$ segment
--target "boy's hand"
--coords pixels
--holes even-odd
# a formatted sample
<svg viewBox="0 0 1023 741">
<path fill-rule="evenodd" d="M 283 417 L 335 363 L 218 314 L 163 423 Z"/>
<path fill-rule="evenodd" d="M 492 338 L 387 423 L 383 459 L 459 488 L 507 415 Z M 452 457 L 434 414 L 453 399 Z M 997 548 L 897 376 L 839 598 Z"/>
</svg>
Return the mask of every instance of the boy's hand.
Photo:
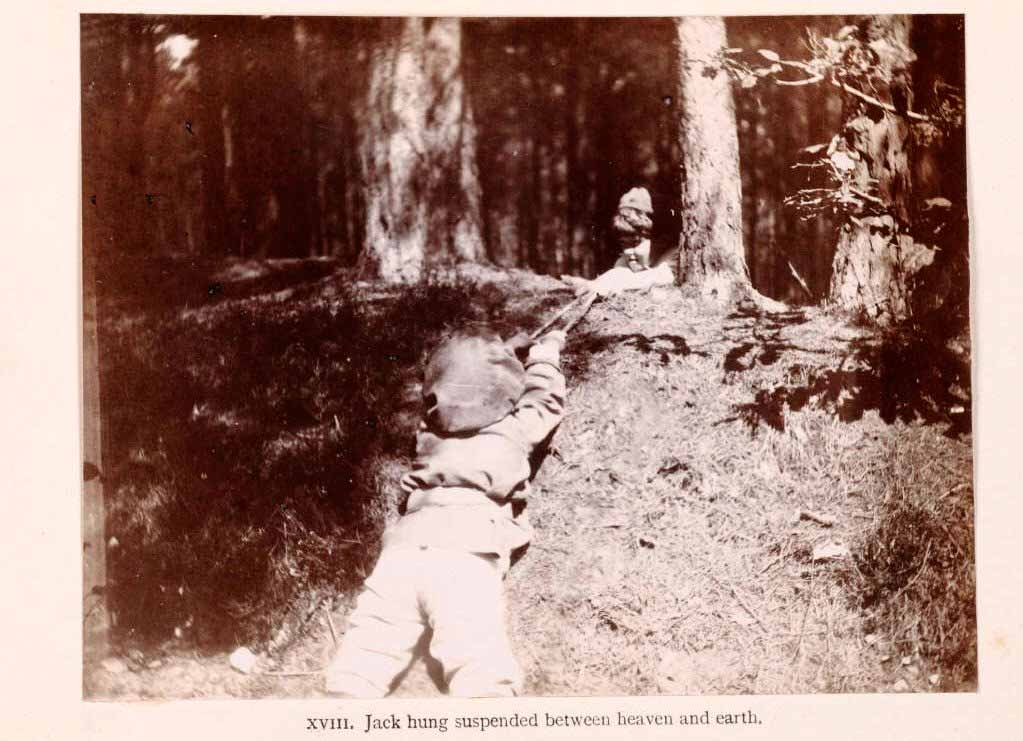
<svg viewBox="0 0 1023 741">
<path fill-rule="evenodd" d="M 548 332 L 540 338 L 539 342 L 555 344 L 559 353 L 563 347 L 566 341 L 566 334 L 564 330 L 556 329 Z"/>
<path fill-rule="evenodd" d="M 520 331 L 510 338 L 504 343 L 507 348 L 511 350 L 517 355 L 525 353 L 533 342 L 525 332 Z"/>
</svg>

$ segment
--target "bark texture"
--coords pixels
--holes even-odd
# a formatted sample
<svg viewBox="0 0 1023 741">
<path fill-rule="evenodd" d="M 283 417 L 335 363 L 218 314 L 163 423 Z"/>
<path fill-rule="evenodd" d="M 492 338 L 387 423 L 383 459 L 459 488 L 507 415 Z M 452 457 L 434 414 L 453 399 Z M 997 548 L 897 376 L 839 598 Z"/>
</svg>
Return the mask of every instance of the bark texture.
<svg viewBox="0 0 1023 741">
<path fill-rule="evenodd" d="M 363 274 L 394 281 L 415 281 L 429 266 L 483 258 L 479 179 L 475 162 L 476 132 L 462 77 L 461 26 L 459 19 L 386 19 L 380 22 L 380 41 L 374 49 L 371 64 L 366 116 L 360 150 L 367 187 L 365 249 L 361 263 Z"/>
<path fill-rule="evenodd" d="M 680 236 L 679 279 L 681 285 L 703 296 L 726 301 L 739 292 L 749 292 L 750 285 L 743 244 L 742 201 L 738 143 L 734 103 L 729 78 L 719 63 L 719 54 L 727 46 L 724 22 L 721 17 L 685 17 L 677 21 L 680 117 L 682 231 Z"/>
<path fill-rule="evenodd" d="M 851 96 L 846 100 L 846 121 L 843 131 L 845 145 L 859 156 L 850 183 L 862 192 L 874 191 L 884 207 L 849 217 L 841 228 L 834 258 L 829 294 L 832 303 L 844 309 L 863 313 L 874 320 L 889 321 L 904 317 L 909 307 L 909 285 L 912 275 L 929 262 L 933 252 L 915 243 L 909 233 L 912 205 L 912 183 L 909 146 L 910 124 L 904 115 L 884 111 Z M 909 68 L 915 57 L 910 48 L 911 17 L 906 15 L 869 16 L 857 23 L 863 38 L 877 53 L 885 82 L 878 82 L 882 93 L 900 112 L 910 108 L 912 101 Z"/>
</svg>

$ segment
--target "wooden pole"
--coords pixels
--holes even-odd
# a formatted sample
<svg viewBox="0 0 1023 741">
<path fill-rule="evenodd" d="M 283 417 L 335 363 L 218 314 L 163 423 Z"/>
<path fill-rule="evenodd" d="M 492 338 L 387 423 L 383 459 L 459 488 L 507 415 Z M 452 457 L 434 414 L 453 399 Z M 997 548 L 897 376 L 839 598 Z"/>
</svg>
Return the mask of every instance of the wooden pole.
<svg viewBox="0 0 1023 741">
<path fill-rule="evenodd" d="M 577 305 L 584 305 L 582 312 L 568 325 L 564 328 L 566 332 L 573 327 L 588 311 L 593 302 L 597 298 L 597 294 L 591 290 L 578 296 L 566 305 L 554 315 L 538 329 L 531 334 L 529 340 L 535 340 L 545 333 L 574 307 Z"/>
</svg>

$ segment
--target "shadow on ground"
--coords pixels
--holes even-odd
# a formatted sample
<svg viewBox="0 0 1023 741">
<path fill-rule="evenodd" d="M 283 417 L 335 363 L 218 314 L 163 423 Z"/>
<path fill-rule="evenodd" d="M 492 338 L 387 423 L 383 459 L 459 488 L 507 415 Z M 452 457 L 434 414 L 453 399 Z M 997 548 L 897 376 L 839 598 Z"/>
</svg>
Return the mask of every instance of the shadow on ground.
<svg viewBox="0 0 1023 741">
<path fill-rule="evenodd" d="M 734 410 L 754 431 L 761 422 L 781 432 L 785 429 L 785 410 L 796 412 L 809 405 L 832 412 L 841 422 L 858 422 L 868 410 L 875 410 L 886 423 L 919 421 L 947 427 L 945 434 L 955 439 L 971 431 L 971 388 L 969 351 L 956 341 L 959 329 L 936 321 L 908 322 L 873 335 L 857 337 L 839 344 L 837 364 L 828 362 L 835 352 L 804 346 L 785 339 L 785 329 L 805 321 L 800 312 L 765 317 L 737 314 L 730 318 L 754 318 L 758 325 L 726 352 L 723 365 L 726 383 L 733 374 L 744 374 L 760 366 L 770 366 L 779 362 L 785 353 L 819 356 L 820 361 L 791 363 L 785 369 L 786 382 L 758 389 L 752 402 L 737 405 Z"/>
<path fill-rule="evenodd" d="M 116 639 L 143 644 L 171 639 L 212 649 L 268 640 L 271 633 L 310 607 L 298 598 L 353 589 L 375 556 L 376 541 L 392 502 L 391 468 L 411 455 L 419 407 L 417 389 L 422 355 L 451 327 L 486 321 L 502 331 L 529 325 L 559 298 L 540 293 L 524 301 L 509 288 L 492 284 L 430 283 L 378 291 L 372 300 L 343 275 L 326 272 L 330 261 L 279 261 L 270 265 L 234 262 L 217 266 L 155 261 L 133 273 L 137 265 L 122 265 L 101 289 L 101 405 L 106 443 L 103 471 L 89 470 L 86 475 L 103 477 L 108 499 L 109 570 L 108 603 L 117 617 Z M 204 289 L 219 274 L 224 289 L 210 293 Z M 323 298 L 324 279 L 337 289 Z"/>
</svg>

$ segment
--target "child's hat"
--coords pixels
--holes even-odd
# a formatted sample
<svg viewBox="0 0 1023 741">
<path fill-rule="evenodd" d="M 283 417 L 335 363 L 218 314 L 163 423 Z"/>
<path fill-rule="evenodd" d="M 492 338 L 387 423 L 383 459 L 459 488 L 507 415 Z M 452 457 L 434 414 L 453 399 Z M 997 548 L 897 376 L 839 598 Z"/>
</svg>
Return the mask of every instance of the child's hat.
<svg viewBox="0 0 1023 741">
<path fill-rule="evenodd" d="M 498 421 L 512 411 L 524 389 L 525 370 L 512 350 L 495 334 L 469 336 L 459 335 L 444 341 L 431 355 L 424 370 L 423 397 L 427 406 L 427 421 L 429 426 L 437 432 L 452 434 L 477 431 Z"/>
<path fill-rule="evenodd" d="M 623 195 L 618 204 L 618 209 L 631 208 L 649 214 L 653 213 L 652 203 L 650 194 L 645 188 L 639 187 L 631 189 Z"/>
</svg>

